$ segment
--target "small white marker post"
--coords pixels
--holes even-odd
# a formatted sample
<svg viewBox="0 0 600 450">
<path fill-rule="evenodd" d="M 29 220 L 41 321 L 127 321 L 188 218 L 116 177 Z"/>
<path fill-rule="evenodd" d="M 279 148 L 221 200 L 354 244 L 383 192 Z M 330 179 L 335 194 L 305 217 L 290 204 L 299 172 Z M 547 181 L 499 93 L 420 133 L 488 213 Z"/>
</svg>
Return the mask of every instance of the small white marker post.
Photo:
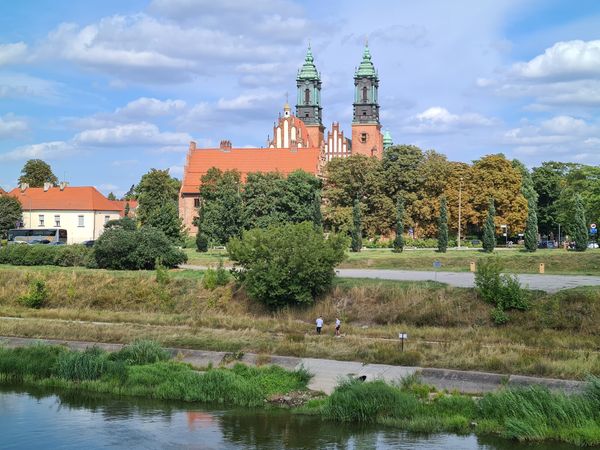
<svg viewBox="0 0 600 450">
<path fill-rule="evenodd" d="M 407 333 L 399 333 L 399 338 L 401 341 L 401 352 L 403 352 L 404 346 L 404 341 L 409 338 L 408 337 Z"/>
</svg>

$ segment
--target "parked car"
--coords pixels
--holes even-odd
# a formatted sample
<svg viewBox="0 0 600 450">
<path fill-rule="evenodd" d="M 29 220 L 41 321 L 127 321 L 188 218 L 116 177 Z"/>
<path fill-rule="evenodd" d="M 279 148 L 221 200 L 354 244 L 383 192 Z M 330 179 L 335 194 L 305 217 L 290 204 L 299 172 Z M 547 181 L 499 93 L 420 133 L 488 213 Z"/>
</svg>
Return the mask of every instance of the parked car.
<svg viewBox="0 0 600 450">
<path fill-rule="evenodd" d="M 90 248 L 94 246 L 95 242 L 95 240 L 87 240 L 89 241 L 85 241 L 81 244 L 84 245 L 86 247 Z"/>
<path fill-rule="evenodd" d="M 589 243 L 587 248 L 590 249 L 595 249 L 599 248 L 599 244 L 595 242 L 590 242 L 592 243 Z"/>
<path fill-rule="evenodd" d="M 553 241 L 542 241 L 538 244 L 538 248 L 543 249 L 551 249 L 556 248 Z"/>
</svg>

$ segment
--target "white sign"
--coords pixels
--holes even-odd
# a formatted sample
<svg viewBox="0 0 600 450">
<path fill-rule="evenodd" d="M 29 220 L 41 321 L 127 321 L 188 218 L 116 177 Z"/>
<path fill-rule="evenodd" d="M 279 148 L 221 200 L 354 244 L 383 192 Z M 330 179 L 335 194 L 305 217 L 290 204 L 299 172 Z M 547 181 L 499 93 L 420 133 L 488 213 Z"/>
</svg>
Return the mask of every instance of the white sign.
<svg viewBox="0 0 600 450">
<path fill-rule="evenodd" d="M 402 339 L 407 339 L 408 337 L 407 333 L 399 333 L 399 338 Z"/>
</svg>

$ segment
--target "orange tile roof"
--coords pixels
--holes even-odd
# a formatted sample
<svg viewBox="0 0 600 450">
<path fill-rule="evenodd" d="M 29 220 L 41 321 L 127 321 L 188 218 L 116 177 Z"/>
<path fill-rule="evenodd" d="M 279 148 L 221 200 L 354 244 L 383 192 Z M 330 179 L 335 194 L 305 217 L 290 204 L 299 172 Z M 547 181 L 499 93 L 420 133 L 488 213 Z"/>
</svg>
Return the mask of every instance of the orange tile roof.
<svg viewBox="0 0 600 450">
<path fill-rule="evenodd" d="M 4 191 L 0 186 L 0 195 L 5 195 L 7 194 L 6 191 Z"/>
<path fill-rule="evenodd" d="M 126 205 L 129 204 L 130 211 L 135 212 L 138 206 L 138 202 L 139 201 L 131 199 L 133 200 L 116 200 L 112 202 L 119 206 L 120 211 L 120 215 L 124 218 Z"/>
<path fill-rule="evenodd" d="M 23 209 L 27 210 L 31 209 L 36 210 L 66 210 L 89 211 L 120 211 L 123 209 L 118 202 L 109 200 L 94 187 L 67 187 L 62 190 L 57 187 L 53 187 L 46 191 L 42 188 L 28 188 L 22 193 L 19 187 L 14 189 L 8 194 L 15 197 L 21 202 Z"/>
<path fill-rule="evenodd" d="M 232 148 L 227 150 L 219 149 L 197 149 L 189 151 L 181 190 L 181 194 L 194 194 L 198 193 L 201 178 L 211 167 L 217 167 L 223 171 L 236 169 L 241 172 L 243 180 L 250 172 L 279 172 L 283 174 L 287 174 L 300 169 L 313 174 L 318 174 L 320 148 L 301 148 L 294 150 L 287 148 Z"/>
</svg>

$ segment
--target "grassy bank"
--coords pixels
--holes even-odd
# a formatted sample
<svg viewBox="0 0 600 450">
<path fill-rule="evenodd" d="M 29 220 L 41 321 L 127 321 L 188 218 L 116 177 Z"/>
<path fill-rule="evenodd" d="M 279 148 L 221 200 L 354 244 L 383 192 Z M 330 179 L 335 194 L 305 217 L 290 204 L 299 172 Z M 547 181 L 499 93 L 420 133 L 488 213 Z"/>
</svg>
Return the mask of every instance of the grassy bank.
<svg viewBox="0 0 600 450">
<path fill-rule="evenodd" d="M 256 407 L 262 406 L 271 395 L 288 393 L 292 391 L 305 390 L 311 375 L 302 370 L 290 372 L 275 366 L 268 366 L 256 368 L 238 364 L 231 368 L 208 368 L 201 373 L 188 365 L 171 360 L 169 354 L 151 341 L 138 341 L 113 354 L 96 348 L 89 348 L 83 352 L 71 351 L 59 346 L 38 345 L 13 349 L 0 349 L 0 382 L 11 383 L 22 383 L 28 385 L 113 394 L 121 396 L 135 396 L 165 400 L 220 403 L 231 405 Z"/>
<path fill-rule="evenodd" d="M 578 379 L 583 379 L 589 374 L 600 374 L 600 288 L 581 288 L 554 294 L 533 293 L 531 310 L 510 312 L 510 324 L 500 327 L 494 326 L 490 319 L 491 306 L 478 299 L 474 290 L 448 287 L 441 284 L 368 280 L 337 280 L 334 289 L 314 306 L 272 312 L 249 300 L 232 285 L 211 290 L 204 289 L 200 273 L 189 271 L 170 272 L 170 283 L 158 283 L 153 272 L 118 272 L 37 267 L 33 268 L 0 268 L 0 335 L 121 343 L 125 344 L 140 338 L 151 338 L 166 346 L 188 348 L 314 357 L 365 362 L 412 365 Z M 24 308 L 18 299 L 28 292 L 30 282 L 35 279 L 45 280 L 49 298 L 42 309 Z M 314 319 L 321 314 L 325 319 L 325 335 L 314 335 Z M 337 314 L 342 320 L 342 338 L 334 338 L 331 324 Z M 403 353 L 399 352 L 398 331 L 410 334 Z"/>
<path fill-rule="evenodd" d="M 479 250 L 456 250 L 450 249 L 446 254 L 440 254 L 433 250 L 418 250 L 407 249 L 402 253 L 394 253 L 389 249 L 367 249 L 357 253 L 349 253 L 349 258 L 339 267 L 348 268 L 371 268 L 413 270 L 433 270 L 433 261 L 441 261 L 443 271 L 469 271 L 471 262 L 475 262 L 489 255 Z M 503 262 L 506 272 L 515 273 L 539 273 L 539 263 L 545 263 L 545 273 L 552 274 L 564 274 L 597 275 L 600 271 L 600 251 L 591 249 L 583 253 L 572 252 L 559 249 L 541 249 L 532 254 L 519 250 L 513 250 L 500 250 L 495 252 Z M 186 249 L 189 264 L 198 265 L 215 265 L 222 259 L 224 263 L 229 264 L 225 250 L 215 250 L 205 253 L 199 253 L 192 249 Z"/>
<path fill-rule="evenodd" d="M 86 393 L 100 393 L 121 396 L 208 403 L 258 408 L 269 405 L 282 395 L 299 393 L 305 404 L 294 410 L 298 414 L 317 415 L 325 420 L 356 423 L 375 423 L 412 432 L 451 432 L 461 434 L 499 435 L 506 438 L 528 441 L 556 440 L 583 446 L 600 445 L 600 379 L 592 379 L 583 393 L 570 396 L 535 387 L 517 390 L 507 389 L 478 398 L 457 394 L 438 392 L 410 377 L 393 384 L 376 381 L 362 383 L 356 380 L 343 381 L 329 397 L 309 398 L 315 396 L 305 395 L 310 374 L 303 370 L 289 371 L 273 366 L 253 367 L 237 364 L 231 368 L 207 368 L 195 371 L 191 366 L 170 359 L 170 355 L 152 341 L 138 341 L 112 354 L 93 347 L 81 352 L 69 350 L 61 346 L 36 345 L 14 349 L 0 349 L 0 382 Z"/>
</svg>

